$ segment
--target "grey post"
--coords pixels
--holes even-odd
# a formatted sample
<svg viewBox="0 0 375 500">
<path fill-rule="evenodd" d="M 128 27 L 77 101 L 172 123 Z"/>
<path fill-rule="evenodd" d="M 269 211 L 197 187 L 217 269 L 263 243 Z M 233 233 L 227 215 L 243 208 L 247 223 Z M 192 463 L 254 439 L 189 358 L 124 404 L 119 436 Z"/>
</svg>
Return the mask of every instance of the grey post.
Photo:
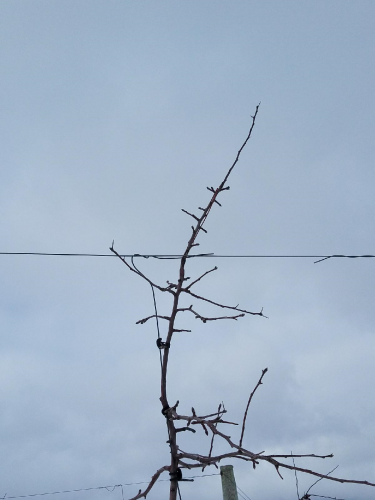
<svg viewBox="0 0 375 500">
<path fill-rule="evenodd" d="M 223 500 L 238 500 L 237 489 L 234 474 L 233 467 L 232 465 L 220 466 L 220 471 L 222 484 L 223 496 Z"/>
</svg>

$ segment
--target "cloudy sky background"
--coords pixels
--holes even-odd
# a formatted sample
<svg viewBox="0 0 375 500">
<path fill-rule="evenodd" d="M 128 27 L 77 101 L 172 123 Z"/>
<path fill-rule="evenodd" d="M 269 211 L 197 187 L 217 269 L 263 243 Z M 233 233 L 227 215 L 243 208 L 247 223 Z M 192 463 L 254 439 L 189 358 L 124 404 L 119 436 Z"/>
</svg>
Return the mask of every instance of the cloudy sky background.
<svg viewBox="0 0 375 500">
<path fill-rule="evenodd" d="M 201 235 L 199 251 L 220 254 L 277 254 L 314 255 L 375 253 L 374 217 L 375 9 L 374 1 L 227 1 L 3 0 L 0 5 L 0 166 L 0 252 L 74 252 L 107 253 L 113 238 L 120 253 L 182 253 L 190 234 L 191 219 L 179 209 L 194 211 L 210 199 L 206 186 L 219 185 L 247 133 L 256 104 L 261 103 L 254 134 L 230 180 L 230 191 L 221 195 L 222 208 L 215 207 L 207 222 L 208 235 Z M 1 373 L 0 440 L 1 444 L 0 497 L 147 481 L 157 468 L 169 463 L 166 430 L 159 403 L 159 357 L 155 345 L 155 324 L 135 325 L 137 320 L 153 313 L 151 289 L 114 258 L 0 256 Z M 255 317 L 205 325 L 187 316 L 179 318 L 181 328 L 193 328 L 192 333 L 175 336 L 169 368 L 169 401 L 179 399 L 182 413 L 194 406 L 200 414 L 213 411 L 223 399 L 230 419 L 240 422 L 249 394 L 265 367 L 270 368 L 252 404 L 244 444 L 253 451 L 335 454 L 331 460 L 296 462 L 326 473 L 338 464 L 337 476 L 375 482 L 374 259 L 332 260 L 296 259 L 197 259 L 189 262 L 188 276 L 196 277 L 216 264 L 219 268 L 196 287 L 196 292 L 218 301 L 258 311 L 262 306 L 269 319 Z M 253 500 L 296 498 L 294 475 L 286 471 L 282 482 L 271 467 L 263 464 L 255 471 L 245 463 L 233 462 L 238 485 Z M 181 484 L 182 499 L 221 499 L 219 475 Z M 312 492 L 353 500 L 374 498 L 375 489 L 320 482 Z M 177 262 L 150 259 L 137 262 L 143 271 L 158 283 L 176 279 Z M 73 500 L 120 500 L 120 490 L 60 495 Z M 180 437 L 183 450 L 207 452 L 210 446 L 202 433 Z M 158 482 L 148 499 L 168 499 L 168 482 Z M 157 294 L 159 313 L 168 314 L 171 304 L 168 297 Z M 315 479 L 298 475 L 301 495 Z M 194 303 L 201 315 L 216 314 L 203 303 Z M 134 495 L 140 486 L 124 486 L 125 499 Z"/>
</svg>

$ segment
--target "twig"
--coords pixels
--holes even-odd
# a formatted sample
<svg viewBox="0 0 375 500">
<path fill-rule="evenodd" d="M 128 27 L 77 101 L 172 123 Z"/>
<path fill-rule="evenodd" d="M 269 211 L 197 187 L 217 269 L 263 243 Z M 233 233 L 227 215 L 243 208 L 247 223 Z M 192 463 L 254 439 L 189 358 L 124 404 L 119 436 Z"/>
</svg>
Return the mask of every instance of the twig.
<svg viewBox="0 0 375 500">
<path fill-rule="evenodd" d="M 189 289 L 195 284 L 199 281 L 204 277 L 210 273 L 217 270 L 218 269 L 216 265 L 215 267 L 208 271 L 207 271 L 198 278 L 191 283 L 190 282 L 189 286 L 182 290 L 185 291 Z"/>
<path fill-rule="evenodd" d="M 335 497 L 321 495 L 311 494 L 306 497 L 305 496 L 300 500 L 307 500 L 311 498 L 309 497 L 316 497 L 329 499 L 334 500 L 344 500 L 346 499 Z"/>
<path fill-rule="evenodd" d="M 314 486 L 320 481 L 324 478 L 320 478 L 314 482 L 309 488 L 306 492 L 305 494 L 306 496 L 313 487 Z M 339 467 L 337 466 L 332 469 L 332 470 L 327 473 L 327 476 L 331 474 L 333 472 Z"/>
<path fill-rule="evenodd" d="M 195 298 L 200 300 L 205 301 L 214 305 L 221 308 L 227 308 L 225 309 L 235 310 L 246 314 L 255 315 L 261 316 L 266 318 L 268 317 L 263 314 L 263 307 L 260 312 L 257 313 L 248 311 L 247 310 L 239 309 L 238 306 L 227 306 L 216 302 L 196 294 L 187 289 L 182 290 Z"/>
<path fill-rule="evenodd" d="M 212 456 L 213 446 L 215 436 L 214 432 L 212 435 L 210 447 L 209 454 L 208 456 L 210 457 Z M 222 405 L 222 403 L 220 403 L 218 409 L 218 413 L 219 415 Z M 216 429 L 219 422 L 213 425 L 215 425 L 215 427 Z M 202 473 L 204 471 L 205 467 L 203 467 L 202 469 Z"/>
<path fill-rule="evenodd" d="M 199 218 L 193 214 L 184 209 L 181 209 L 183 212 L 187 214 L 193 218 L 197 221 L 199 221 Z"/>
<path fill-rule="evenodd" d="M 156 317 L 160 319 L 164 319 L 168 321 L 170 320 L 170 317 L 166 316 L 162 316 L 154 314 L 150 316 L 137 321 L 136 324 L 143 324 L 147 322 L 148 320 L 153 318 Z"/>
<path fill-rule="evenodd" d="M 170 466 L 163 466 L 155 472 L 155 473 L 152 477 L 150 482 L 146 489 L 142 492 L 142 490 L 139 490 L 138 494 L 130 499 L 131 500 L 137 500 L 141 498 L 146 498 L 147 495 L 161 474 L 166 471 L 170 470 Z"/>
<path fill-rule="evenodd" d="M 349 484 L 359 484 L 371 486 L 375 487 L 375 483 L 363 480 L 356 480 L 339 478 L 319 473 L 315 471 L 308 469 L 290 465 L 285 463 L 278 462 L 270 457 L 269 458 L 262 456 L 257 458 L 261 460 L 265 459 L 272 464 L 277 468 L 281 467 L 286 469 L 299 471 L 307 474 L 337 482 Z M 319 458 L 326 458 L 331 457 L 331 455 L 324 457 Z"/>
<path fill-rule="evenodd" d="M 181 450 L 178 456 L 179 460 L 187 459 L 192 460 L 198 462 L 202 465 L 209 466 L 219 462 L 224 459 L 229 458 L 241 458 L 246 461 L 250 461 L 253 459 L 246 457 L 239 457 L 236 452 L 225 453 L 221 455 L 211 457 L 198 454 L 190 453 Z"/>
<path fill-rule="evenodd" d="M 151 285 L 163 292 L 169 292 L 173 294 L 174 294 L 174 292 L 168 288 L 164 287 L 162 287 L 154 283 L 136 268 L 133 261 L 133 256 L 131 257 L 134 268 L 126 261 L 125 257 L 121 256 L 113 247 L 114 243 L 113 241 L 111 248 L 110 246 L 109 250 L 117 256 L 128 268 L 128 269 L 144 279 Z"/>
<path fill-rule="evenodd" d="M 189 431 L 194 433 L 196 432 L 195 429 L 193 429 L 189 427 L 185 426 L 186 427 L 176 428 L 176 432 L 179 433 L 177 432 Z"/>
<path fill-rule="evenodd" d="M 324 459 L 329 458 L 333 458 L 333 454 L 322 455 L 310 454 L 296 454 L 292 453 L 294 454 L 286 454 L 282 455 L 278 454 L 266 455 L 261 455 L 265 458 L 290 458 L 294 457 L 299 458 L 319 458 Z"/>
<path fill-rule="evenodd" d="M 245 313 L 243 313 L 233 316 L 212 317 L 205 317 L 198 313 L 193 309 L 192 308 L 192 304 L 190 307 L 186 308 L 179 308 L 177 312 L 186 312 L 184 311 L 192 312 L 195 316 L 196 319 L 199 319 L 204 323 L 208 322 L 206 321 L 211 321 L 229 319 L 237 320 L 238 318 L 246 316 L 245 315 Z"/>
<path fill-rule="evenodd" d="M 239 443 L 239 446 L 241 449 L 243 440 L 245 429 L 246 420 L 248 412 L 249 407 L 252 399 L 258 387 L 262 384 L 262 380 L 265 374 L 268 370 L 268 368 L 266 368 L 262 370 L 262 374 L 256 385 L 254 389 L 251 393 L 249 397 L 245 412 L 244 414 L 242 427 L 241 436 Z"/>
<path fill-rule="evenodd" d="M 297 472 L 298 471 L 294 470 L 295 476 L 296 486 L 297 496 L 297 500 L 300 500 L 299 494 L 298 479 Z M 295 466 L 294 456 L 293 458 L 292 456 L 293 466 Z"/>
</svg>

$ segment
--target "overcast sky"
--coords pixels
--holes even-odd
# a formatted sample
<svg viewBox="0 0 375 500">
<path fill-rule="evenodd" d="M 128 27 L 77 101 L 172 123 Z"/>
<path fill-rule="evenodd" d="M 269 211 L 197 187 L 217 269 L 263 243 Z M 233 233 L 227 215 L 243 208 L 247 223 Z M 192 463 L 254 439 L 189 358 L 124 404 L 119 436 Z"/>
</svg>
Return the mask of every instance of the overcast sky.
<svg viewBox="0 0 375 500">
<path fill-rule="evenodd" d="M 209 201 L 207 186 L 218 186 L 247 134 L 256 105 L 261 102 L 253 136 L 229 180 L 230 190 L 221 195 L 222 208 L 215 206 L 206 224 L 208 234 L 199 236 L 199 252 L 223 254 L 292 255 L 374 254 L 375 10 L 374 0 L 258 0 L 169 0 L 2 0 L 0 7 L 0 239 L 2 252 L 74 252 L 107 253 L 113 239 L 120 254 L 182 254 L 191 232 L 191 220 L 180 208 L 195 212 Z M 136 321 L 153 313 L 151 288 L 115 258 L 0 256 L 0 313 L 1 317 L 0 438 L 1 446 L 0 497 L 148 481 L 157 468 L 169 463 L 166 429 L 159 402 L 160 369 L 154 321 L 140 327 Z M 169 401 L 180 400 L 181 412 L 210 413 L 224 400 L 230 420 L 241 422 L 247 399 L 265 366 L 270 369 L 252 403 L 244 445 L 253 452 L 335 454 L 333 459 L 295 463 L 326 473 L 338 465 L 336 476 L 375 482 L 375 355 L 374 259 L 331 259 L 314 265 L 314 258 L 264 259 L 217 258 L 189 260 L 188 276 L 195 277 L 216 265 L 220 268 L 196 286 L 196 292 L 223 303 L 258 311 L 263 307 L 268 319 L 250 316 L 237 321 L 203 323 L 181 316 L 180 328 L 192 328 L 192 333 L 176 334 L 169 360 Z M 272 467 L 262 463 L 255 471 L 247 463 L 232 461 L 238 485 L 253 500 L 296 499 L 295 474 L 285 471 L 283 482 Z M 181 484 L 182 499 L 222 499 L 219 475 Z M 374 498 L 375 489 L 320 481 L 311 493 L 353 500 Z M 160 284 L 176 280 L 177 261 L 137 260 L 141 270 Z M 56 498 L 78 500 L 122 500 L 119 488 L 61 495 Z M 180 438 L 185 451 L 209 452 L 209 441 L 200 432 Z M 160 481 L 148 496 L 149 500 L 167 500 L 169 483 Z M 170 298 L 157 293 L 159 314 L 169 314 Z M 298 475 L 300 495 L 314 482 L 314 478 Z M 134 496 L 141 486 L 124 486 L 124 499 Z M 203 303 L 194 304 L 203 316 L 216 313 Z M 238 439 L 241 430 L 223 429 Z"/>
</svg>

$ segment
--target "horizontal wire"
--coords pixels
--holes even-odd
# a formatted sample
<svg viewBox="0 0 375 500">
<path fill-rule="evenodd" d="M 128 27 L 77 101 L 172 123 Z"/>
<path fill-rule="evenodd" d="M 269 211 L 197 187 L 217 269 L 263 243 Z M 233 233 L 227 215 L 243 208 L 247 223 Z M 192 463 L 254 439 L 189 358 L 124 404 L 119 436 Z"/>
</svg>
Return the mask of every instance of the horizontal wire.
<svg viewBox="0 0 375 500">
<path fill-rule="evenodd" d="M 7 496 L 1 497 L 6 500 L 7 500 L 32 497 L 41 496 L 72 493 L 86 491 L 105 489 L 109 491 L 113 492 L 115 488 L 131 485 L 141 484 L 145 484 L 148 482 L 138 482 L 140 483 L 117 484 L 119 485 L 104 486 L 85 488 L 69 490 L 66 490 L 51 492 L 38 493 L 15 496 Z"/>
<path fill-rule="evenodd" d="M 202 254 L 198 254 L 188 255 L 187 258 L 268 258 L 315 258 L 323 260 L 333 258 L 349 258 L 353 259 L 358 258 L 375 258 L 375 255 L 370 254 L 358 255 L 346 255 L 342 254 L 322 255 L 293 255 L 283 254 L 264 255 L 260 254 L 244 255 L 222 255 L 211 253 L 204 253 Z M 80 253 L 58 253 L 36 252 L 0 252 L 0 255 L 34 256 L 49 256 L 72 257 L 117 257 L 116 255 L 110 254 Z M 181 259 L 184 255 L 174 254 L 119 254 L 122 258 L 141 257 L 146 259 L 150 258 L 161 259 Z"/>
<path fill-rule="evenodd" d="M 121 488 L 124 486 L 128 486 L 144 484 L 149 484 L 151 481 L 143 481 L 141 482 L 125 483 L 121 484 L 106 486 L 102 486 L 85 488 L 68 490 L 30 494 L 15 496 L 7 496 L 7 494 L 0 498 L 6 500 L 13 500 L 22 498 L 26 498 L 40 496 L 46 496 L 51 495 L 73 493 L 87 491 L 106 489 L 107 491 L 112 492 L 117 488 Z M 212 474 L 207 474 L 196 476 L 190 476 L 190 478 L 198 478 L 211 476 L 220 475 L 219 473 L 214 473 Z M 159 479 L 158 482 L 170 481 L 170 479 Z"/>
</svg>

